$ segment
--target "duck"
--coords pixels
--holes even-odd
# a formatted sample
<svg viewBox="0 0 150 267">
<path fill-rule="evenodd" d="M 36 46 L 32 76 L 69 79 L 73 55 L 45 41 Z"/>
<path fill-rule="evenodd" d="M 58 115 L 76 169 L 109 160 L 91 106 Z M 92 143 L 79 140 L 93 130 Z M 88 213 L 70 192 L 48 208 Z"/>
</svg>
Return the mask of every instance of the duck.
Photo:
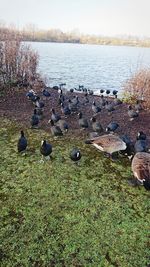
<svg viewBox="0 0 150 267">
<path fill-rule="evenodd" d="M 136 139 L 136 141 L 134 147 L 135 153 L 140 152 L 148 152 L 148 146 L 146 138 L 146 134 L 143 133 L 143 131 L 139 131 L 141 132 L 138 132 Z"/>
<path fill-rule="evenodd" d="M 86 118 L 83 118 L 82 112 L 81 112 L 78 114 L 79 118 L 78 122 L 80 127 L 84 129 L 87 128 L 88 128 L 89 124 L 88 126 L 88 122 Z"/>
<path fill-rule="evenodd" d="M 31 119 L 31 127 L 35 128 L 36 127 L 37 129 L 39 122 L 39 118 L 37 114 L 37 110 L 35 109 L 34 108 L 34 113 Z"/>
<path fill-rule="evenodd" d="M 20 133 L 21 135 L 18 141 L 17 148 L 19 153 L 25 151 L 27 147 L 27 140 L 24 134 L 24 132 L 22 129 Z"/>
<path fill-rule="evenodd" d="M 131 105 L 129 105 L 128 108 L 128 115 L 130 119 L 130 121 L 131 121 L 138 117 L 139 115 L 137 111 L 136 113 L 135 109 L 134 111 Z"/>
<path fill-rule="evenodd" d="M 106 132 L 114 132 L 119 126 L 119 124 L 115 122 L 110 122 L 106 128 Z"/>
<path fill-rule="evenodd" d="M 80 160 L 82 156 L 80 150 L 77 148 L 73 148 L 70 153 L 70 157 L 72 161 L 76 162 Z"/>
<path fill-rule="evenodd" d="M 127 146 L 126 145 L 126 144 L 119 136 L 111 134 L 106 134 L 90 140 L 86 140 L 85 143 L 87 144 L 91 144 L 99 150 L 105 152 L 113 161 L 114 157 L 113 153 L 120 151 L 125 150 Z"/>
<path fill-rule="evenodd" d="M 150 154 L 146 152 L 139 152 L 134 155 L 131 166 L 132 170 L 134 176 L 140 184 L 144 186 L 146 190 L 150 190 Z"/>
<path fill-rule="evenodd" d="M 101 133 L 103 132 L 103 128 L 100 123 L 100 122 L 97 121 L 96 117 L 92 117 L 90 120 L 92 123 L 92 127 L 94 132 Z"/>
<path fill-rule="evenodd" d="M 55 113 L 55 109 L 53 107 L 51 110 L 52 113 L 51 118 L 54 122 L 58 122 L 61 118 L 61 116 L 59 114 Z"/>
<path fill-rule="evenodd" d="M 51 124 L 51 129 L 50 127 L 52 135 L 55 136 L 62 136 L 63 134 L 63 133 L 59 126 L 58 125 L 54 125 L 54 121 L 52 119 L 48 122 Z"/>
<path fill-rule="evenodd" d="M 99 113 L 101 110 L 101 109 L 98 105 L 97 107 L 95 101 L 93 101 L 92 107 L 92 111 L 95 113 Z"/>
<path fill-rule="evenodd" d="M 49 158 L 51 157 L 49 157 L 52 152 L 52 145 L 48 143 L 47 142 L 46 140 L 42 140 L 41 144 L 40 151 L 42 155 L 43 156 L 47 158 L 47 159 Z"/>
</svg>

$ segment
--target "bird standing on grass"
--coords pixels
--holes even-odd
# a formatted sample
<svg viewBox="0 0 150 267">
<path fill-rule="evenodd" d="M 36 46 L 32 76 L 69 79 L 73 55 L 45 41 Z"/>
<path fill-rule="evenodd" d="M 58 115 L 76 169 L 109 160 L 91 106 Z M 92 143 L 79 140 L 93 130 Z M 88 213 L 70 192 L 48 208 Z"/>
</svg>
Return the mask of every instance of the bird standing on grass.
<svg viewBox="0 0 150 267">
<path fill-rule="evenodd" d="M 46 142 L 46 140 L 42 140 L 41 144 L 40 151 L 43 157 L 45 157 L 45 159 L 50 159 L 50 155 L 52 152 L 52 145 Z"/>
<path fill-rule="evenodd" d="M 145 152 L 140 152 L 136 153 L 132 161 L 132 165 L 131 165 L 134 176 L 137 180 L 137 184 L 140 184 L 144 186 L 146 190 L 150 190 L 150 154 Z"/>
<path fill-rule="evenodd" d="M 21 137 L 19 138 L 17 146 L 18 152 L 22 152 L 26 150 L 27 146 L 27 140 L 25 136 L 24 137 L 24 133 L 22 129 L 21 132 Z"/>
<path fill-rule="evenodd" d="M 77 148 L 73 148 L 71 152 L 70 153 L 70 157 L 72 161 L 76 162 L 80 160 L 82 155 L 81 154 L 80 150 Z"/>
<path fill-rule="evenodd" d="M 104 152 L 113 160 L 115 159 L 113 155 L 113 153 L 126 149 L 126 143 L 118 136 L 111 134 L 107 134 L 109 135 L 103 135 L 96 138 L 90 140 L 86 140 L 85 143 L 87 144 L 91 144 L 99 150 Z"/>
</svg>

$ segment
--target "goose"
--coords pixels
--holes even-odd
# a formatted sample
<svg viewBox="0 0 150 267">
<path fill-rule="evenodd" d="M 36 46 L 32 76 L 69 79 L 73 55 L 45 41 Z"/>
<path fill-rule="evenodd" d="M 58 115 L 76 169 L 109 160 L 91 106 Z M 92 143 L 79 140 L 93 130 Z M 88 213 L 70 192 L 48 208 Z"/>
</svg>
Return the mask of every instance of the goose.
<svg viewBox="0 0 150 267">
<path fill-rule="evenodd" d="M 68 132 L 69 127 L 67 122 L 65 120 L 61 119 L 57 122 L 57 126 L 60 127 L 61 131 L 64 132 Z"/>
<path fill-rule="evenodd" d="M 110 122 L 106 128 L 106 132 L 114 132 L 119 126 L 119 124 L 115 122 Z"/>
<path fill-rule="evenodd" d="M 51 129 L 50 127 L 52 135 L 55 136 L 62 136 L 63 134 L 63 133 L 59 126 L 58 125 L 54 125 L 54 121 L 52 119 L 48 122 L 51 124 Z"/>
<path fill-rule="evenodd" d="M 61 104 L 61 112 L 66 116 L 71 114 L 71 111 L 67 105 L 66 108 L 62 102 Z"/>
<path fill-rule="evenodd" d="M 125 142 L 118 136 L 111 134 L 107 134 L 109 135 L 103 135 L 93 139 L 94 140 L 86 140 L 85 143 L 87 144 L 91 144 L 99 150 L 104 152 L 107 153 L 112 160 L 114 159 L 113 154 L 114 153 L 120 151 L 127 149 L 125 148 L 127 147 Z"/>
<path fill-rule="evenodd" d="M 46 142 L 46 140 L 42 140 L 41 144 L 40 151 L 42 155 L 43 156 L 48 159 L 50 159 L 50 157 L 49 157 L 52 152 L 52 145 Z"/>
<path fill-rule="evenodd" d="M 81 112 L 78 114 L 79 118 L 78 122 L 80 127 L 84 129 L 87 128 L 88 128 L 88 123 L 87 119 L 82 117 L 82 113 Z"/>
<path fill-rule="evenodd" d="M 100 122 L 97 121 L 96 117 L 92 117 L 91 119 L 93 131 L 99 133 L 103 132 L 103 129 L 100 123 Z"/>
<path fill-rule="evenodd" d="M 73 105 L 77 106 L 79 103 L 79 101 L 78 96 L 74 96 L 72 100 L 71 101 Z"/>
<path fill-rule="evenodd" d="M 82 155 L 81 154 L 80 150 L 77 148 L 73 148 L 71 152 L 70 153 L 70 157 L 72 161 L 76 162 L 80 160 Z"/>
<path fill-rule="evenodd" d="M 45 104 L 41 101 L 40 102 L 40 97 L 37 97 L 37 100 L 35 102 L 35 106 L 38 108 L 44 108 Z"/>
<path fill-rule="evenodd" d="M 37 114 L 37 110 L 35 109 L 34 108 L 34 113 L 31 119 L 31 127 L 36 128 L 37 128 L 39 123 L 39 119 Z"/>
<path fill-rule="evenodd" d="M 99 113 L 101 110 L 101 108 L 97 106 L 96 105 L 95 101 L 93 101 L 92 107 L 92 111 L 95 113 Z"/>
<path fill-rule="evenodd" d="M 135 118 L 139 116 L 138 112 L 137 112 L 134 110 L 133 109 L 131 105 L 129 105 L 128 108 L 128 115 L 130 119 L 130 121 L 134 120 Z"/>
<path fill-rule="evenodd" d="M 145 152 L 137 152 L 133 158 L 131 166 L 134 176 L 140 184 L 141 184 L 146 188 L 144 189 L 150 190 L 150 154 Z"/>
<path fill-rule="evenodd" d="M 77 105 L 75 105 L 72 103 L 70 99 L 68 101 L 68 106 L 72 113 L 73 111 L 73 113 L 77 112 Z"/>
<path fill-rule="evenodd" d="M 108 112 L 108 114 L 109 114 L 113 113 L 111 112 L 115 110 L 114 105 L 113 103 L 108 103 L 108 101 L 107 102 L 106 100 L 105 107 Z"/>
<path fill-rule="evenodd" d="M 36 108 L 36 113 L 40 121 L 41 120 L 43 119 L 43 110 L 40 108 Z"/>
<path fill-rule="evenodd" d="M 54 122 L 58 122 L 61 118 L 62 117 L 58 114 L 56 114 L 54 108 L 52 108 L 51 111 L 52 113 L 51 118 Z"/>
<path fill-rule="evenodd" d="M 27 146 L 27 140 L 25 136 L 24 137 L 24 133 L 22 129 L 20 133 L 21 134 L 20 138 L 19 138 L 17 146 L 18 152 L 22 152 L 22 151 L 26 150 Z"/>
</svg>

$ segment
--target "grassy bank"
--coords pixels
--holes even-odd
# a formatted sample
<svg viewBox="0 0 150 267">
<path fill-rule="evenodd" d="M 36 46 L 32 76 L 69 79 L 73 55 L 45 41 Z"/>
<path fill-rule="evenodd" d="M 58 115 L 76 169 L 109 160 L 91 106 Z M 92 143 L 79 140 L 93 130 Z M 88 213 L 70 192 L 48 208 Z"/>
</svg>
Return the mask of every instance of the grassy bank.
<svg viewBox="0 0 150 267">
<path fill-rule="evenodd" d="M 69 143 L 66 137 L 56 140 L 47 133 L 40 130 L 24 130 L 29 141 L 28 149 L 26 155 L 17 154 L 16 145 L 19 135 L 20 127 L 14 123 L 6 120 L 0 120 L 1 125 L 0 134 L 0 145 L 1 149 L 0 158 L 0 172 L 2 184 L 1 197 L 3 203 L 1 224 L 2 244 L 1 252 L 2 262 L 2 266 L 12 267 L 37 266 L 70 266 L 129 267 L 143 267 L 148 265 L 149 248 L 148 250 L 148 235 L 149 217 L 148 212 L 150 208 L 149 199 L 149 192 L 142 187 L 138 188 L 133 188 L 128 185 L 127 180 L 131 175 L 130 162 L 125 159 L 121 159 L 115 163 L 103 157 L 103 155 L 90 146 L 84 144 L 82 140 L 77 140 L 72 138 Z M 40 141 L 45 137 L 52 143 L 53 147 L 52 160 L 44 163 L 40 163 L 41 156 L 39 151 Z M 75 146 L 81 149 L 82 157 L 79 165 L 74 164 L 69 158 L 70 149 Z"/>
</svg>

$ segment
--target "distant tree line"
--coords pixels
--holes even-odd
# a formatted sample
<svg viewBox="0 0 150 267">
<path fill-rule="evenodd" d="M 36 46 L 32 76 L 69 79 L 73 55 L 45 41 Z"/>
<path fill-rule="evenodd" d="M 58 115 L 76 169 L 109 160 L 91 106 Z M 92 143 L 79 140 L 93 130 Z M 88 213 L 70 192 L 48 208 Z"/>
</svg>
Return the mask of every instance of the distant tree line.
<svg viewBox="0 0 150 267">
<path fill-rule="evenodd" d="M 150 38 L 143 38 L 127 36 L 115 37 L 107 37 L 101 36 L 80 34 L 78 31 L 74 31 L 66 33 L 58 29 L 41 30 L 37 29 L 34 25 L 30 25 L 22 30 L 18 30 L 14 28 L 5 26 L 6 25 L 0 25 L 0 41 L 3 41 L 5 34 L 9 34 L 10 36 L 17 35 L 24 41 L 56 42 L 63 43 L 70 43 L 87 44 L 108 45 L 118 45 L 137 46 L 150 47 Z"/>
</svg>

